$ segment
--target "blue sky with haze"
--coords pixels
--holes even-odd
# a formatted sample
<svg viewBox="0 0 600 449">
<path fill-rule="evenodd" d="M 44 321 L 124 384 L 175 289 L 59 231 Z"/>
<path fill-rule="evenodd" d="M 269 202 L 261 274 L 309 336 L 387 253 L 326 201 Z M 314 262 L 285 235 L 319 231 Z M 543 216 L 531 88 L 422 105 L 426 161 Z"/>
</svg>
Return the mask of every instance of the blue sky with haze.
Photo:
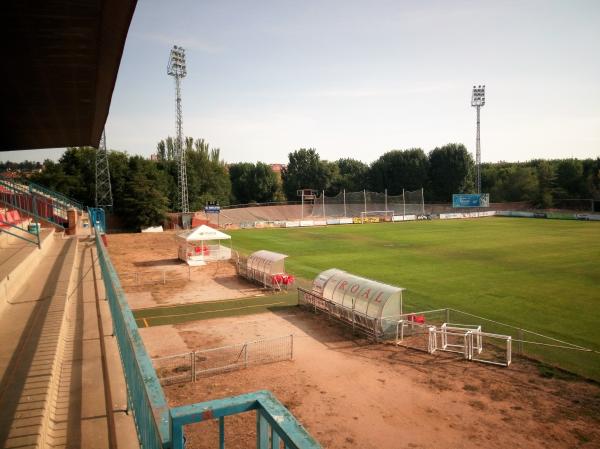
<svg viewBox="0 0 600 449">
<path fill-rule="evenodd" d="M 387 150 L 420 147 L 427 151 L 450 142 L 462 142 L 474 153 L 475 109 L 469 106 L 472 84 L 486 84 L 486 105 L 482 110 L 482 161 L 600 157 L 600 1 L 300 1 L 176 1 L 140 0 L 130 28 L 106 128 L 109 147 L 147 156 L 154 152 L 157 141 L 174 133 L 174 83 L 165 72 L 170 48 L 174 43 L 187 49 L 188 75 L 183 82 L 184 134 L 204 138 L 220 150 L 227 162 L 245 161 L 286 162 L 288 153 L 301 147 L 315 147 L 324 160 L 352 157 L 369 163 Z M 41 151 L 0 154 L 0 160 L 42 159 L 55 152 Z"/>
</svg>

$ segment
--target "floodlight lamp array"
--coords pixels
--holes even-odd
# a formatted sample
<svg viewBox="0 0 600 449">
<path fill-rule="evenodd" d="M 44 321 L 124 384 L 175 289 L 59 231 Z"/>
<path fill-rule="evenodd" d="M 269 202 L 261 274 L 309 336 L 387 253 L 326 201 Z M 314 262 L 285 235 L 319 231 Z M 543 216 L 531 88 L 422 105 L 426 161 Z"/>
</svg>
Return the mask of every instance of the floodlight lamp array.
<svg viewBox="0 0 600 449">
<path fill-rule="evenodd" d="M 167 69 L 167 73 L 172 76 L 185 77 L 187 73 L 186 63 L 185 56 L 185 49 L 181 47 L 175 46 L 171 49 L 169 61 Z"/>
<path fill-rule="evenodd" d="M 473 86 L 471 105 L 474 107 L 480 107 L 485 105 L 485 85 L 479 85 L 477 86 Z"/>
</svg>

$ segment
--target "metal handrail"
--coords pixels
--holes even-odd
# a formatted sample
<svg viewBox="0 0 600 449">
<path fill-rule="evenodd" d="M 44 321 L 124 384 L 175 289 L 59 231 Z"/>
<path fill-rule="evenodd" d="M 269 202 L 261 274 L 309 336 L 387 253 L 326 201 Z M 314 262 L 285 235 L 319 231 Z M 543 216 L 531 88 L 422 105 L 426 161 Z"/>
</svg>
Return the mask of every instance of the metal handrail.
<svg viewBox="0 0 600 449">
<path fill-rule="evenodd" d="M 5 204 L 6 206 L 17 210 L 32 217 L 36 222 L 41 220 L 64 229 L 64 225 L 67 221 L 67 208 L 62 204 L 36 193 L 33 193 L 25 189 L 19 184 L 3 178 L 0 181 L 0 187 L 4 188 L 5 192 L 0 191 L 0 203 Z M 51 213 L 41 213 L 40 210 L 44 210 Z M 60 220 L 56 219 L 58 216 Z"/>
<path fill-rule="evenodd" d="M 30 191 L 34 190 L 41 192 L 41 193 L 75 208 L 82 211 L 84 210 L 84 205 L 80 202 L 69 197 L 59 192 L 50 189 L 28 180 L 25 180 L 26 185 L 28 185 Z"/>
<path fill-rule="evenodd" d="M 183 449 L 185 445 L 183 428 L 186 425 L 214 419 L 219 419 L 219 448 L 225 448 L 225 417 L 249 411 L 256 410 L 257 430 L 257 449 L 279 448 L 282 440 L 285 447 L 291 449 L 321 449 L 319 444 L 271 392 L 263 390 L 243 395 L 172 408 L 170 412 L 171 420 L 172 449 Z"/>
</svg>

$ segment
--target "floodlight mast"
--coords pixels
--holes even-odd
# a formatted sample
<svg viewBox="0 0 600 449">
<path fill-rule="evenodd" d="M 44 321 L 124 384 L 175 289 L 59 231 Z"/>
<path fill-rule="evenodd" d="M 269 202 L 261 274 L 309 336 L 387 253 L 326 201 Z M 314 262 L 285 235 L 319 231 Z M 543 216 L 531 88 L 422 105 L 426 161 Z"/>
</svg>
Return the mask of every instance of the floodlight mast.
<svg viewBox="0 0 600 449">
<path fill-rule="evenodd" d="M 95 206 L 102 208 L 111 208 L 113 204 L 108 155 L 106 144 L 106 139 L 105 130 L 103 130 L 101 137 L 100 146 L 96 149 L 95 160 L 95 173 L 96 177 L 95 194 Z"/>
<path fill-rule="evenodd" d="M 181 81 L 187 74 L 185 55 L 185 51 L 182 47 L 174 46 L 171 50 L 167 71 L 168 75 L 173 76 L 175 80 L 176 102 L 176 128 L 175 151 L 175 156 L 178 166 L 178 204 L 182 213 L 188 213 L 189 209 L 186 162 L 186 154 L 182 129 L 181 85 Z"/>
<path fill-rule="evenodd" d="M 477 115 L 476 143 L 476 159 L 477 181 L 477 193 L 480 194 L 481 192 L 481 159 L 480 136 L 480 108 L 485 105 L 485 85 L 473 86 L 471 105 L 472 107 L 476 107 Z"/>
</svg>

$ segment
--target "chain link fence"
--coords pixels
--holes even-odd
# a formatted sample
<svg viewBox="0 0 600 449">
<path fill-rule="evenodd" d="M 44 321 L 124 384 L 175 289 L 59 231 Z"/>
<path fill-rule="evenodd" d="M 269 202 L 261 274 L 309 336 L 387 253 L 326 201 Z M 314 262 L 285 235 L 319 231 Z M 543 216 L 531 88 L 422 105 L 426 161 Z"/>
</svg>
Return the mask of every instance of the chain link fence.
<svg viewBox="0 0 600 449">
<path fill-rule="evenodd" d="M 271 363 L 293 359 L 293 335 L 288 335 L 277 337 L 215 348 L 200 350 L 152 359 L 159 379 L 162 385 L 170 385 L 183 382 L 194 382 L 200 378 L 246 368 L 253 366 Z"/>
</svg>

